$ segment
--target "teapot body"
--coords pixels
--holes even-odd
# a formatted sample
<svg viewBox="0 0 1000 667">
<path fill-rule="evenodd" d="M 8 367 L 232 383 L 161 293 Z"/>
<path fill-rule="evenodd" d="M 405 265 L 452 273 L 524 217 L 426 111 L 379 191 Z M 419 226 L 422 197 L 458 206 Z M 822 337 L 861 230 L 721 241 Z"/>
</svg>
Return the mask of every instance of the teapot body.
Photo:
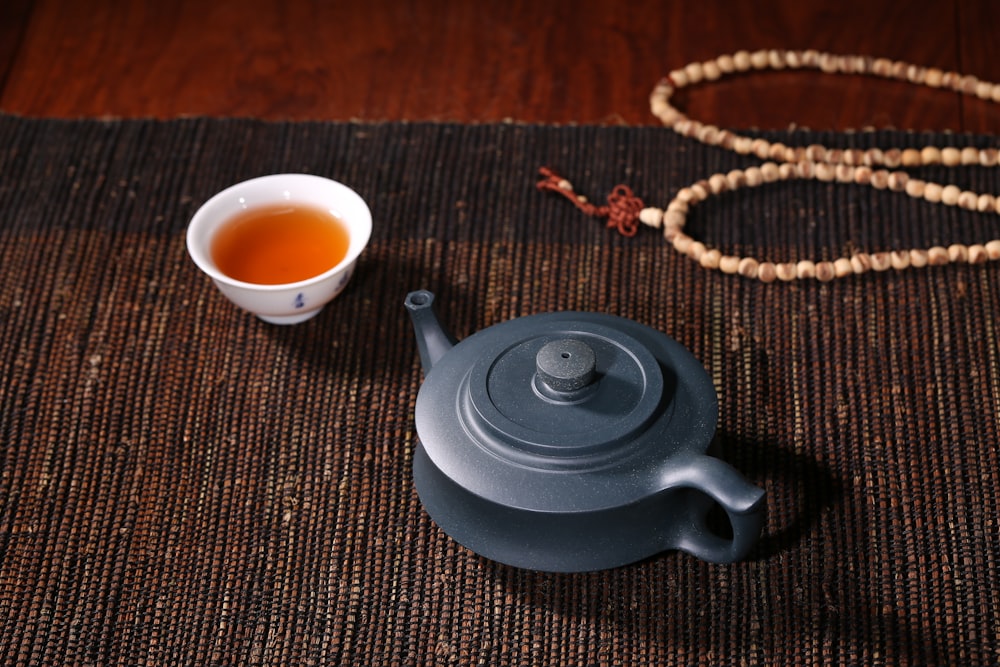
<svg viewBox="0 0 1000 667">
<path fill-rule="evenodd" d="M 407 300 L 418 336 L 432 341 L 430 353 L 421 348 L 426 374 L 416 402 L 415 420 L 419 443 L 414 455 L 414 481 L 424 507 L 443 530 L 463 545 L 489 558 L 518 567 L 561 572 L 603 569 L 631 563 L 668 549 L 681 549 L 713 562 L 741 559 L 758 538 L 763 518 L 763 491 L 749 484 L 729 465 L 708 455 L 717 421 L 717 399 L 709 375 L 684 347 L 662 333 L 635 322 L 607 314 L 565 311 L 522 317 L 489 327 L 457 343 L 440 328 L 431 309 L 433 294 L 413 292 Z M 729 515 L 733 536 L 718 536 L 708 526 L 708 514 L 718 505 Z"/>
</svg>

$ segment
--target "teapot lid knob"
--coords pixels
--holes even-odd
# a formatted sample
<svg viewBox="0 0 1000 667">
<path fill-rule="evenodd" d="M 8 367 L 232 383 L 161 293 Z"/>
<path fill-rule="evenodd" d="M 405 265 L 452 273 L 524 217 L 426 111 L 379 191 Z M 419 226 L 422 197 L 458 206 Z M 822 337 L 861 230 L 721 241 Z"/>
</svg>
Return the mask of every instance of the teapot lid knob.
<svg viewBox="0 0 1000 667">
<path fill-rule="evenodd" d="M 536 354 L 536 370 L 538 378 L 551 390 L 557 392 L 574 392 L 592 384 L 596 375 L 596 357 L 592 348 L 581 340 L 565 338 L 552 341 L 544 345 Z"/>
</svg>

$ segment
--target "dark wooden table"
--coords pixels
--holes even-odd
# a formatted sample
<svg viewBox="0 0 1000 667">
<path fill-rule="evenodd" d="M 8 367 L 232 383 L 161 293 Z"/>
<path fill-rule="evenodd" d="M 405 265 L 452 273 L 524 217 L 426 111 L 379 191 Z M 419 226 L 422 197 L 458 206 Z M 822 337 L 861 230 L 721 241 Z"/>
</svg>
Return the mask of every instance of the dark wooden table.
<svg viewBox="0 0 1000 667">
<path fill-rule="evenodd" d="M 241 0 L 150 2 L 119 0 L 8 0 L 0 5 L 0 111 L 34 116 L 107 117 L 247 116 L 268 119 L 502 121 L 603 124 L 655 124 L 646 97 L 657 80 L 671 69 L 742 49 L 806 49 L 877 56 L 971 74 L 985 80 L 1000 81 L 1000 51 L 995 26 L 1000 24 L 1000 4 L 989 0 L 916 2 L 873 0 L 765 0 L 760 2 L 632 0 L 375 0 L 357 1 Z M 1000 127 L 999 105 L 950 92 L 861 77 L 785 71 L 744 75 L 689 89 L 676 101 L 693 116 L 722 126 L 780 128 L 796 125 L 818 129 L 874 126 L 998 133 Z"/>
</svg>

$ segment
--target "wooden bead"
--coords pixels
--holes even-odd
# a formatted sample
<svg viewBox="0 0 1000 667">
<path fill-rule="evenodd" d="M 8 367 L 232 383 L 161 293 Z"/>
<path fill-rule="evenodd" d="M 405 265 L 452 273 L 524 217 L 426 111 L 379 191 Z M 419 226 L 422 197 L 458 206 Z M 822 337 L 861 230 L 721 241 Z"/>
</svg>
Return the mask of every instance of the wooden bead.
<svg viewBox="0 0 1000 667">
<path fill-rule="evenodd" d="M 694 199 L 694 194 L 689 187 L 685 187 L 678 191 L 674 199 L 686 204 L 690 204 Z"/>
<path fill-rule="evenodd" d="M 988 254 L 984 245 L 980 244 L 975 244 L 968 247 L 968 252 L 967 261 L 971 264 L 980 264 L 986 262 L 988 259 Z"/>
<path fill-rule="evenodd" d="M 812 144 L 805 148 L 807 159 L 814 162 L 821 162 L 826 161 L 827 148 L 817 144 Z M 978 160 L 978 153 L 977 158 Z"/>
<path fill-rule="evenodd" d="M 698 128 L 696 136 L 698 140 L 710 145 L 718 145 L 721 131 L 717 126 L 709 124 L 705 124 Z"/>
<path fill-rule="evenodd" d="M 905 190 L 908 195 L 915 198 L 920 198 L 924 195 L 926 183 L 920 179 L 910 178 L 905 183 Z"/>
<path fill-rule="evenodd" d="M 705 81 L 714 81 L 720 79 L 722 72 L 718 65 L 717 61 L 708 61 L 702 64 L 702 71 Z"/>
<path fill-rule="evenodd" d="M 732 55 L 721 55 L 716 60 L 716 64 L 721 73 L 728 74 L 735 72 L 736 68 Z"/>
<path fill-rule="evenodd" d="M 866 150 L 864 156 L 862 163 L 868 166 L 879 166 L 884 164 L 884 155 L 883 150 L 876 148 Z"/>
<path fill-rule="evenodd" d="M 872 65 L 872 72 L 878 76 L 889 78 L 891 74 L 892 62 L 886 58 L 876 58 Z"/>
<path fill-rule="evenodd" d="M 750 54 L 750 58 L 751 66 L 755 69 L 762 70 L 768 67 L 769 61 L 769 52 L 765 50 L 759 50 Z"/>
<path fill-rule="evenodd" d="M 952 263 L 965 263 L 968 259 L 968 247 L 962 244 L 952 244 L 947 249 L 948 260 Z"/>
<path fill-rule="evenodd" d="M 896 79 L 905 80 L 907 77 L 908 64 L 902 61 L 894 61 L 892 67 L 891 77 Z"/>
<path fill-rule="evenodd" d="M 930 202 L 935 203 L 942 201 L 942 193 L 943 189 L 941 185 L 931 182 L 927 182 L 925 185 L 923 195 L 924 199 Z"/>
<path fill-rule="evenodd" d="M 927 249 L 927 260 L 929 265 L 934 266 L 940 266 L 948 264 L 949 260 L 948 250 L 946 248 L 939 246 L 935 246 Z"/>
<path fill-rule="evenodd" d="M 763 139 L 758 138 L 753 140 L 752 145 L 752 152 L 758 157 L 762 159 L 769 159 L 770 151 L 770 143 Z"/>
<path fill-rule="evenodd" d="M 755 259 L 751 257 L 745 257 L 740 260 L 738 267 L 738 271 L 741 276 L 748 278 L 758 278 L 759 262 Z"/>
<path fill-rule="evenodd" d="M 911 253 L 908 251 L 894 251 L 890 253 L 891 266 L 894 270 L 906 270 L 911 264 Z"/>
<path fill-rule="evenodd" d="M 979 84 L 980 82 L 978 78 L 970 74 L 963 76 L 956 76 L 956 80 L 952 84 L 957 91 L 965 95 L 976 95 L 980 89 Z M 981 89 L 986 91 L 986 96 L 989 97 L 989 92 L 985 86 Z M 984 80 L 982 83 L 986 83 Z"/>
<path fill-rule="evenodd" d="M 931 146 L 926 146 L 920 152 L 920 159 L 923 164 L 930 165 L 941 163 L 941 152 L 937 147 Z"/>
<path fill-rule="evenodd" d="M 730 274 L 734 274 L 738 272 L 741 259 L 738 256 L 726 255 L 720 258 L 719 263 L 719 268 L 723 273 Z"/>
<path fill-rule="evenodd" d="M 728 183 L 725 175 L 716 173 L 709 178 L 709 188 L 713 195 L 720 194 L 728 190 Z"/>
<path fill-rule="evenodd" d="M 881 169 L 872 172 L 869 182 L 871 185 L 877 189 L 884 189 L 888 187 L 890 175 L 888 171 Z"/>
<path fill-rule="evenodd" d="M 664 103 L 663 105 L 659 105 L 654 108 L 654 115 L 657 115 L 665 125 L 674 125 L 686 119 L 686 117 L 671 105 Z"/>
<path fill-rule="evenodd" d="M 879 272 L 885 271 L 891 268 L 892 265 L 890 253 L 886 252 L 878 252 L 870 255 L 871 265 L 872 270 Z"/>
<path fill-rule="evenodd" d="M 686 215 L 677 211 L 668 209 L 668 210 L 664 215 L 662 221 L 664 225 L 669 228 L 679 228 L 683 227 L 686 221 Z"/>
<path fill-rule="evenodd" d="M 1000 260 L 1000 239 L 992 240 L 985 244 L 984 246 L 987 252 L 987 255 L 990 260 Z"/>
<path fill-rule="evenodd" d="M 864 163 L 865 155 L 864 151 L 857 149 L 846 149 L 843 154 L 843 160 L 845 164 L 853 166 L 858 166 Z"/>
<path fill-rule="evenodd" d="M 658 117 L 663 123 L 668 123 L 669 114 L 672 108 L 664 98 L 651 95 L 650 102 L 651 110 L 654 116 Z"/>
<path fill-rule="evenodd" d="M 689 244 L 686 250 L 686 254 L 692 259 L 699 262 L 701 258 L 707 249 L 704 243 L 698 241 L 694 241 Z"/>
<path fill-rule="evenodd" d="M 780 176 L 780 172 L 778 168 L 778 165 L 772 162 L 763 163 L 760 168 L 761 174 L 764 182 L 770 183 L 779 180 Z"/>
<path fill-rule="evenodd" d="M 836 276 L 833 262 L 823 261 L 816 264 L 815 271 L 816 278 L 822 282 L 831 282 Z"/>
<path fill-rule="evenodd" d="M 836 277 L 840 278 L 848 276 L 854 273 L 850 258 L 839 258 L 833 262 L 834 273 Z"/>
<path fill-rule="evenodd" d="M 746 178 L 744 173 L 742 170 L 734 169 L 726 174 L 726 179 L 729 189 L 734 190 L 738 189 L 746 185 Z"/>
<path fill-rule="evenodd" d="M 833 164 L 825 163 L 817 163 L 815 166 L 815 178 L 821 181 L 830 182 L 834 180 L 836 176 L 836 168 Z"/>
<path fill-rule="evenodd" d="M 907 68 L 906 77 L 912 83 L 920 85 L 924 83 L 926 77 L 927 69 L 926 67 L 910 64 Z"/>
<path fill-rule="evenodd" d="M 800 279 L 806 279 L 815 278 L 817 275 L 817 265 L 813 262 L 809 260 L 800 260 L 795 266 L 796 277 Z"/>
<path fill-rule="evenodd" d="M 975 193 L 971 191 L 961 191 L 958 196 L 957 203 L 958 206 L 964 209 L 973 211 L 978 210 L 978 204 L 979 196 Z"/>
<path fill-rule="evenodd" d="M 961 150 L 961 165 L 975 165 L 979 164 L 979 150 L 974 147 L 966 147 Z"/>
<path fill-rule="evenodd" d="M 734 141 L 733 150 L 739 154 L 746 155 L 751 153 L 753 144 L 753 140 L 748 137 L 739 137 Z M 978 162 L 978 151 L 976 157 Z"/>
<path fill-rule="evenodd" d="M 774 282 L 777 278 L 777 270 L 775 264 L 768 262 L 760 262 L 758 269 L 758 279 L 765 283 L 769 283 Z"/>
<path fill-rule="evenodd" d="M 751 65 L 751 60 L 749 52 L 744 50 L 736 52 L 733 56 L 733 60 L 736 72 L 744 72 L 750 69 Z"/>
<path fill-rule="evenodd" d="M 856 274 L 863 274 L 870 270 L 871 266 L 871 261 L 869 255 L 866 253 L 855 253 L 850 259 L 852 271 Z"/>
<path fill-rule="evenodd" d="M 942 164 L 951 167 L 958 166 L 961 162 L 961 152 L 956 147 L 948 147 L 941 149 L 940 154 Z"/>
<path fill-rule="evenodd" d="M 785 157 L 787 146 L 780 142 L 776 142 L 769 145 L 767 158 L 776 161 L 783 161 Z"/>
<path fill-rule="evenodd" d="M 686 254 L 689 247 L 694 242 L 692 238 L 683 233 L 679 233 L 674 237 L 673 244 L 676 251 L 682 254 Z"/>
<path fill-rule="evenodd" d="M 702 180 L 690 186 L 690 189 L 693 194 L 692 202 L 695 203 L 704 201 L 708 198 L 710 193 L 707 181 Z"/>
<path fill-rule="evenodd" d="M 903 150 L 901 158 L 902 165 L 906 167 L 913 167 L 921 165 L 922 160 L 921 157 L 921 152 L 915 149 L 912 148 Z"/>
<path fill-rule="evenodd" d="M 704 143 L 711 144 L 715 143 L 711 140 L 717 135 L 717 129 L 712 126 L 698 122 L 693 129 L 691 136 Z"/>
<path fill-rule="evenodd" d="M 827 53 L 821 53 L 819 57 L 819 68 L 824 72 L 830 74 L 837 72 L 839 64 L 835 55 Z"/>
<path fill-rule="evenodd" d="M 661 227 L 664 216 L 664 211 L 658 208 L 648 207 L 641 210 L 639 214 L 639 221 L 646 225 L 655 228 Z"/>
<path fill-rule="evenodd" d="M 796 279 L 797 275 L 796 263 L 784 262 L 775 265 L 776 273 L 778 280 L 785 282 L 788 282 Z"/>
<path fill-rule="evenodd" d="M 913 249 L 909 251 L 910 259 L 909 265 L 916 268 L 922 268 L 927 266 L 929 260 L 928 257 L 928 251 L 920 249 Z"/>
<path fill-rule="evenodd" d="M 957 205 L 961 191 L 957 186 L 949 184 L 942 189 L 940 195 L 940 201 L 945 204 L 952 206 Z"/>
<path fill-rule="evenodd" d="M 708 269 L 715 269 L 719 268 L 722 256 L 720 251 L 717 249 L 709 249 L 702 254 L 699 260 L 702 267 Z"/>
<path fill-rule="evenodd" d="M 902 171 L 894 171 L 889 174 L 888 179 L 888 187 L 894 191 L 902 191 L 906 190 L 908 194 L 907 186 L 910 180 L 909 173 Z M 910 195 L 913 196 L 921 196 L 919 195 Z M 915 182 L 919 182 L 915 178 Z"/>
</svg>

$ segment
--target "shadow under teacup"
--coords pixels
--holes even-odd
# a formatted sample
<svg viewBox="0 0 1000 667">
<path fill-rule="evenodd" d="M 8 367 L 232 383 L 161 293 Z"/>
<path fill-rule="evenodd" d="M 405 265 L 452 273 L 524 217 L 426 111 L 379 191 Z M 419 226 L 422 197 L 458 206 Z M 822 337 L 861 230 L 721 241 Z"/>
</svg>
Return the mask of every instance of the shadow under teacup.
<svg viewBox="0 0 1000 667">
<path fill-rule="evenodd" d="M 197 266 L 210 277 L 221 292 L 236 305 L 273 324 L 295 324 L 313 317 L 345 288 L 353 273 L 356 260 L 371 238 L 372 220 L 369 208 L 358 194 L 339 182 L 309 174 L 275 174 L 240 182 L 220 192 L 204 203 L 194 215 L 187 229 L 186 240 L 188 252 Z"/>
</svg>

